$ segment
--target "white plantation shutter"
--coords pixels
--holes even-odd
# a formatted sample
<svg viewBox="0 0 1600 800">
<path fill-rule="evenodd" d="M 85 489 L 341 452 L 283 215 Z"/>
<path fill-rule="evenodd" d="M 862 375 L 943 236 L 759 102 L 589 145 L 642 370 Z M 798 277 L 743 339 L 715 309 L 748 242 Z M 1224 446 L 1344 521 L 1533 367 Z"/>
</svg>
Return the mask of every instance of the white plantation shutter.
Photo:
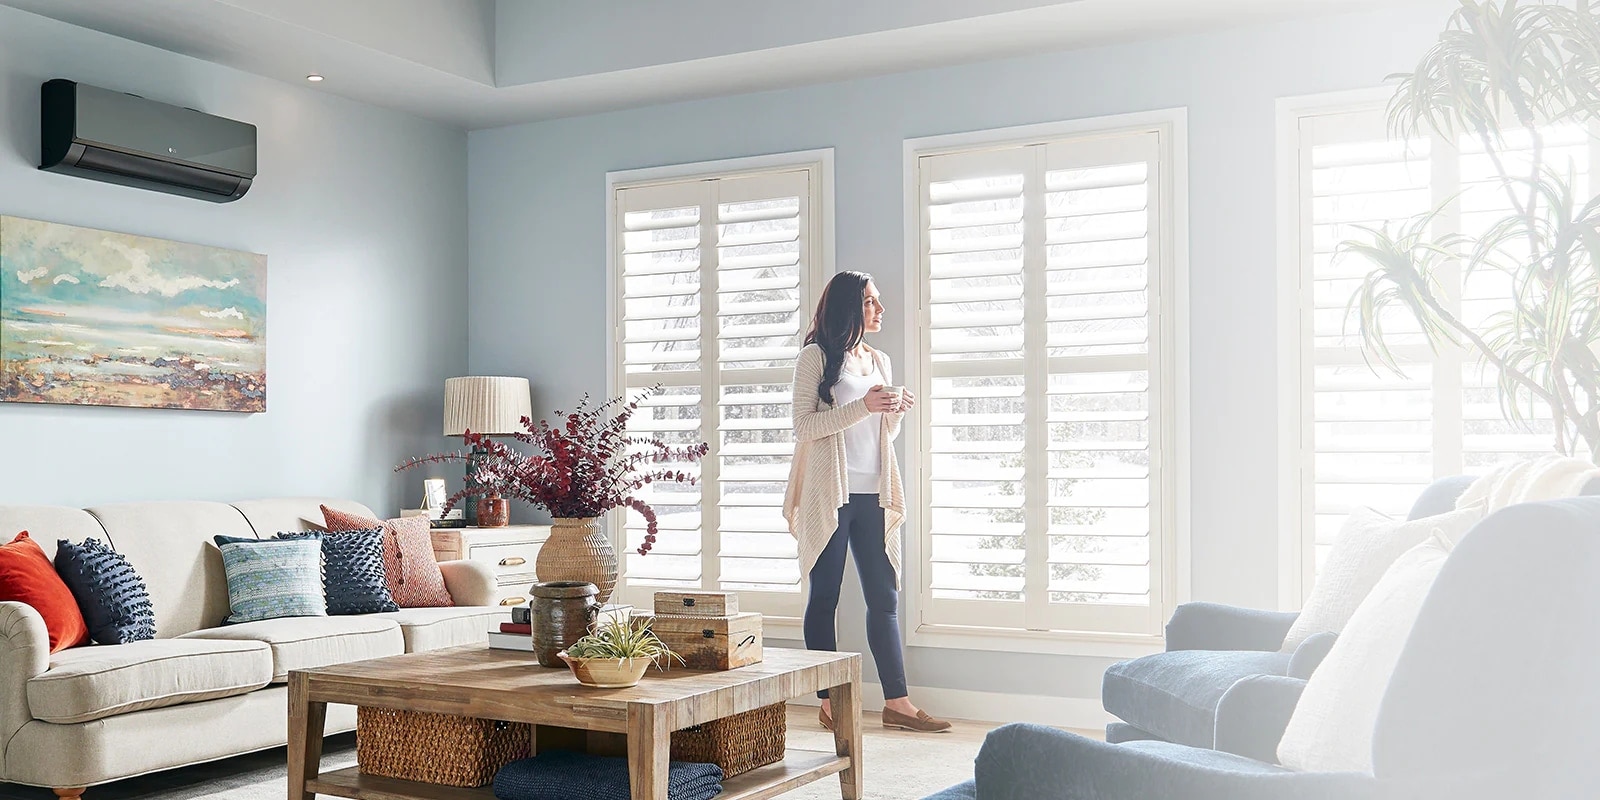
<svg viewBox="0 0 1600 800">
<path fill-rule="evenodd" d="M 660 516 L 659 539 L 649 556 L 635 554 L 646 529 L 638 513 L 627 512 L 623 598 L 645 608 L 653 591 L 665 587 L 739 591 L 744 606 L 776 615 L 797 616 L 800 610 L 798 554 L 780 509 L 793 447 L 789 386 L 815 289 L 821 223 L 815 216 L 818 168 L 806 167 L 757 173 L 701 177 L 616 190 L 621 309 L 617 316 L 622 386 L 630 392 L 662 383 L 667 392 L 650 399 L 634 419 L 631 431 L 677 444 L 709 443 L 710 451 L 700 465 L 681 468 L 701 478 L 698 486 L 656 482 L 641 494 Z"/>
<path fill-rule="evenodd" d="M 1482 474 L 1503 461 L 1550 453 L 1552 440 L 1549 409 L 1524 409 L 1531 422 L 1521 426 L 1504 420 L 1494 372 L 1455 347 L 1432 353 L 1411 314 L 1397 309 L 1385 319 L 1386 338 L 1404 374 L 1397 375 L 1363 355 L 1358 319 L 1350 310 L 1350 299 L 1373 266 L 1357 257 L 1333 258 L 1341 241 L 1371 239 L 1365 228 L 1398 230 L 1400 225 L 1459 196 L 1459 202 L 1436 217 L 1431 237 L 1458 231 L 1476 237 L 1509 211 L 1510 203 L 1482 146 L 1469 138 L 1453 144 L 1436 136 L 1403 141 L 1390 138 L 1382 104 L 1367 109 L 1302 115 L 1299 119 L 1298 229 L 1299 291 L 1302 367 L 1299 379 L 1301 556 L 1299 588 L 1304 597 L 1351 509 L 1366 506 L 1403 518 L 1421 490 L 1434 478 L 1457 474 Z M 1510 308 L 1511 284 L 1505 272 L 1484 269 L 1467 276 L 1456 264 L 1442 270 L 1444 306 L 1476 329 L 1485 329 L 1493 315 Z M 1573 128 L 1552 128 L 1546 132 L 1548 163 L 1586 183 L 1589 148 L 1586 133 Z M 1528 158 L 1526 151 L 1504 156 L 1508 168 Z"/>
<path fill-rule="evenodd" d="M 1433 356 L 1414 321 L 1401 311 L 1384 318 L 1395 356 L 1407 372 L 1404 378 L 1371 367 L 1363 354 L 1358 322 L 1348 314 L 1349 300 L 1371 267 L 1353 256 L 1335 260 L 1335 251 L 1344 240 L 1371 238 L 1362 228 L 1395 230 L 1400 223 L 1435 207 L 1427 140 L 1389 141 L 1381 112 L 1310 117 L 1302 120 L 1302 140 L 1314 143 L 1301 151 L 1303 204 L 1310 210 L 1308 235 L 1301 238 L 1302 259 L 1310 264 L 1309 301 L 1310 368 L 1305 432 L 1314 443 L 1305 498 L 1309 526 L 1305 552 L 1307 569 L 1320 565 L 1351 508 L 1364 505 L 1402 519 L 1413 501 L 1435 474 Z"/>
<path fill-rule="evenodd" d="M 1161 131 L 1150 130 L 919 156 L 922 204 L 922 335 L 918 348 L 923 397 L 922 463 L 915 466 L 923 499 L 924 623 L 1026 630 L 1154 634 L 1164 618 L 1163 554 L 1172 541 L 1163 503 L 1169 488 L 1158 471 L 1160 447 L 1171 438 L 1170 421 L 1161 418 L 1162 369 L 1160 280 L 1171 271 L 1162 238 Z"/>
</svg>

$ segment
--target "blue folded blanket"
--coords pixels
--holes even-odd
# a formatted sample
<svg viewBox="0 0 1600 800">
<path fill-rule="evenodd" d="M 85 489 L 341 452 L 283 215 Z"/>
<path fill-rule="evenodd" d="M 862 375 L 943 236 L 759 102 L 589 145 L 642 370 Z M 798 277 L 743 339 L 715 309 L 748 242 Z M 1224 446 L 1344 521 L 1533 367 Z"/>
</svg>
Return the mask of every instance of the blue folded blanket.
<svg viewBox="0 0 1600 800">
<path fill-rule="evenodd" d="M 632 800 L 627 762 L 624 758 L 595 756 L 574 752 L 555 750 L 509 763 L 496 773 L 493 783 L 494 796 L 500 800 Z M 710 800 L 722 791 L 723 771 L 714 764 L 670 762 L 668 777 L 668 800 Z"/>
</svg>

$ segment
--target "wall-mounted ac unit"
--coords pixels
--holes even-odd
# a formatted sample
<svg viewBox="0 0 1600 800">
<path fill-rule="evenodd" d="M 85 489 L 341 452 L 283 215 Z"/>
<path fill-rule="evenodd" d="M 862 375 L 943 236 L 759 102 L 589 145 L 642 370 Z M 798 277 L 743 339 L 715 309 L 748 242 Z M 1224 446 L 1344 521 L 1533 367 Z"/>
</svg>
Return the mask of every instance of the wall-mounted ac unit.
<svg viewBox="0 0 1600 800">
<path fill-rule="evenodd" d="M 86 85 L 63 79 L 52 79 L 41 86 L 41 169 L 216 202 L 229 202 L 244 196 L 256 174 L 256 128 L 252 125 L 150 100 L 139 96 Z"/>
</svg>

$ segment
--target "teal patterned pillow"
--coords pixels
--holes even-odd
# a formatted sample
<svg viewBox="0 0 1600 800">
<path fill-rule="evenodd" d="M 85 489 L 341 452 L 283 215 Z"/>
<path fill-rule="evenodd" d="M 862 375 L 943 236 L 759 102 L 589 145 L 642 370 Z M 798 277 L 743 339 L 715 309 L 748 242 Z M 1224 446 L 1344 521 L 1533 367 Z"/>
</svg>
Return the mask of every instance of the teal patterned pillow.
<svg viewBox="0 0 1600 800">
<path fill-rule="evenodd" d="M 285 617 L 327 616 L 321 570 L 321 537 L 292 540 L 241 540 L 235 537 L 216 536 L 216 542 L 222 554 L 228 588 L 231 613 L 223 624 L 233 624 Z"/>
</svg>

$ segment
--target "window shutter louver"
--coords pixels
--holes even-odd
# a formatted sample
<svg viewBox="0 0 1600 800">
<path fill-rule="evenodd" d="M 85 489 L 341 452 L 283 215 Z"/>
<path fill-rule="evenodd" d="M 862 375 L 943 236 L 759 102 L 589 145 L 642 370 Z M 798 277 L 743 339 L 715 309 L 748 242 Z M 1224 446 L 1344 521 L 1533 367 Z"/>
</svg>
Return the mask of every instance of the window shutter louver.
<svg viewBox="0 0 1600 800">
<path fill-rule="evenodd" d="M 660 383 L 667 392 L 644 403 L 630 431 L 683 443 L 708 442 L 711 449 L 700 465 L 682 469 L 701 478 L 697 486 L 654 483 L 640 494 L 660 515 L 660 537 L 649 556 L 634 554 L 644 536 L 644 521 L 636 512 L 626 512 L 627 550 L 624 555 L 624 597 L 648 607 L 651 591 L 662 587 L 738 590 L 746 607 L 782 617 L 799 615 L 797 551 L 780 509 L 794 443 L 789 408 L 791 378 L 815 290 L 820 222 L 814 218 L 817 167 L 807 167 L 746 174 L 719 175 L 617 189 L 622 290 L 619 318 L 622 380 L 629 393 Z"/>
<path fill-rule="evenodd" d="M 922 496 L 928 509 L 923 534 L 929 567 L 924 620 L 936 624 L 1042 630 L 1153 634 L 1162 616 L 1163 484 L 1154 464 L 1166 431 L 1151 332 L 1160 330 L 1155 280 L 1160 259 L 1160 133 L 1140 131 L 918 157 L 922 196 L 925 331 L 919 344 L 924 383 Z"/>
</svg>

